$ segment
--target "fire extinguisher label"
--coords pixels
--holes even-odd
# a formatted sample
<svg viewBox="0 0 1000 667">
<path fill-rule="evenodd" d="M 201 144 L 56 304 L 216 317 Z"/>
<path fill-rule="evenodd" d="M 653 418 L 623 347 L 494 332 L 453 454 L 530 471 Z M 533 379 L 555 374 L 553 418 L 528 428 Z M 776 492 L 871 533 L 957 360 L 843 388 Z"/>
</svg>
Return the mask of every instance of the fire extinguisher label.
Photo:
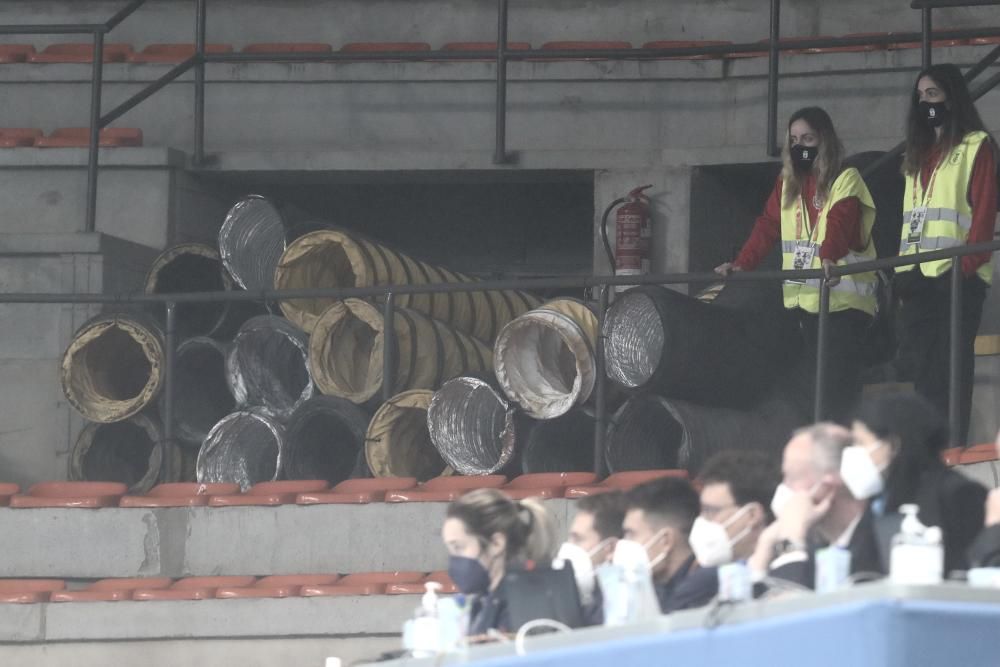
<svg viewBox="0 0 1000 667">
<path fill-rule="evenodd" d="M 618 250 L 640 250 L 642 243 L 643 235 L 642 225 L 644 216 L 635 214 L 626 214 L 619 216 L 616 226 L 616 245 Z"/>
</svg>

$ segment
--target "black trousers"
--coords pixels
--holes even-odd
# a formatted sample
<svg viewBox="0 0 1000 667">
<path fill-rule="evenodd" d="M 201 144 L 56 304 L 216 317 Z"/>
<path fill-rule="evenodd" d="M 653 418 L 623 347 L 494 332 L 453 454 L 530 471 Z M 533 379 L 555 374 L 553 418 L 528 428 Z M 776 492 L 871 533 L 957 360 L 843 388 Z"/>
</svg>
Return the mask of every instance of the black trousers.
<svg viewBox="0 0 1000 667">
<path fill-rule="evenodd" d="M 949 408 L 950 332 L 950 272 L 936 278 L 928 278 L 916 269 L 896 275 L 895 290 L 901 301 L 899 316 L 899 347 L 897 355 L 897 368 L 902 379 L 914 381 L 915 390 L 938 408 L 943 417 L 947 417 Z M 980 323 L 983 305 L 988 285 L 977 276 L 962 279 L 962 312 L 959 341 L 960 348 L 959 433 L 953 434 L 954 444 L 965 445 L 967 438 L 974 381 L 974 344 Z"/>
<path fill-rule="evenodd" d="M 827 352 L 824 381 L 824 404 L 821 418 L 847 425 L 857 404 L 861 394 L 860 374 L 863 369 L 863 347 L 872 319 L 867 313 L 854 309 L 829 313 L 827 333 Z M 800 348 L 785 384 L 790 391 L 790 397 L 802 413 L 812 420 L 814 411 L 818 338 L 818 316 L 797 308 L 793 313 L 793 323 L 799 330 Z"/>
</svg>

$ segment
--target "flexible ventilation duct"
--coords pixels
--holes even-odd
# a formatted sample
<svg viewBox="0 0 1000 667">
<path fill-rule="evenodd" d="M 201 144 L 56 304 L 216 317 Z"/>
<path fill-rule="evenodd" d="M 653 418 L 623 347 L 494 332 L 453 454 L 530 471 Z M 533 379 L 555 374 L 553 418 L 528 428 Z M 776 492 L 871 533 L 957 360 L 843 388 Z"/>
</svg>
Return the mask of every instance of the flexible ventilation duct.
<svg viewBox="0 0 1000 667">
<path fill-rule="evenodd" d="M 352 477 L 358 462 L 359 453 L 363 452 L 369 419 L 366 413 L 349 401 L 331 396 L 317 395 L 300 405 L 292 415 L 286 426 L 287 438 L 284 463 L 285 474 L 290 479 L 325 479 L 332 485 Z"/>
<path fill-rule="evenodd" d="M 596 378 L 594 351 L 599 327 L 597 317 L 587 305 L 572 299 L 556 299 L 515 319 L 502 329 L 494 346 L 494 366 L 498 380 L 505 393 L 531 416 L 540 419 L 550 419 L 566 413 L 575 405 L 583 403 L 590 397 Z"/>
<path fill-rule="evenodd" d="M 258 316 L 245 323 L 234 340 L 228 363 L 228 372 L 233 395 L 238 405 L 252 407 L 270 416 L 286 418 L 301 404 L 314 394 L 314 386 L 308 370 L 308 338 L 302 331 L 282 318 L 274 316 Z"/>
<path fill-rule="evenodd" d="M 108 423 L 125 419 L 143 410 L 156 396 L 162 385 L 163 374 L 164 346 L 159 328 L 148 316 L 125 313 L 99 315 L 86 323 L 75 334 L 64 355 L 61 364 L 61 385 L 68 402 L 89 421 Z"/>
<path fill-rule="evenodd" d="M 199 447 L 209 430 L 224 417 L 236 410 L 236 404 L 228 378 L 226 365 L 231 346 L 207 337 L 197 337 L 186 340 L 178 346 L 175 355 L 173 398 L 175 434 L 185 443 L 195 443 Z M 166 398 L 165 392 L 161 397 L 161 415 Z"/>
<path fill-rule="evenodd" d="M 331 305 L 317 321 L 309 340 L 309 363 L 312 377 L 322 393 L 341 397 L 361 405 L 380 394 L 383 382 L 384 320 L 382 312 L 370 303 L 356 299 L 348 299 Z M 394 315 L 394 325 L 397 355 L 393 394 L 410 389 L 436 389 L 446 380 L 465 373 L 488 371 L 491 364 L 491 351 L 479 341 L 448 326 L 411 309 L 397 308 Z"/>
<path fill-rule="evenodd" d="M 382 405 L 374 415 L 367 429 L 365 450 L 368 466 L 375 477 L 414 477 L 422 481 L 451 472 L 431 442 L 427 420 L 427 413 L 433 393 L 428 390 L 411 390 L 397 395 Z"/>
<path fill-rule="evenodd" d="M 461 475 L 484 475 L 496 473 L 506 466 L 515 455 L 519 426 L 513 406 L 489 383 L 474 377 L 459 377 L 448 381 L 433 395 L 427 413 L 427 423 L 431 441 L 446 463 Z"/>
<path fill-rule="evenodd" d="M 198 483 L 238 483 L 244 491 L 256 483 L 276 480 L 281 472 L 285 445 L 285 432 L 280 424 L 263 414 L 249 411 L 240 411 L 225 417 L 209 432 L 199 453 L 196 466 Z"/>
<path fill-rule="evenodd" d="M 138 414 L 124 420 L 109 424 L 89 423 L 80 433 L 70 454 L 68 476 L 71 481 L 103 481 L 125 483 L 129 488 L 129 493 L 138 494 L 145 493 L 157 483 L 173 481 L 180 473 L 180 452 L 164 441 L 161 425 L 147 414 Z"/>
<path fill-rule="evenodd" d="M 249 195 L 236 203 L 227 214 L 219 231 L 219 246 L 222 262 L 239 286 L 247 290 L 264 290 L 273 288 L 275 271 L 286 245 L 286 229 L 281 215 L 273 204 L 265 198 L 257 195 Z"/>
<path fill-rule="evenodd" d="M 779 456 L 792 431 L 808 422 L 786 402 L 778 399 L 769 399 L 748 410 L 708 406 L 643 393 L 629 400 L 611 418 L 605 442 L 606 463 L 610 472 L 652 469 L 686 469 L 696 474 L 705 460 L 718 451 L 728 449 L 759 450 Z"/>
<path fill-rule="evenodd" d="M 634 288 L 619 296 L 607 311 L 604 327 L 607 372 L 609 377 L 627 388 L 649 391 L 671 398 L 680 398 L 712 405 L 747 406 L 757 400 L 774 381 L 781 369 L 782 339 L 769 340 L 755 332 L 753 320 L 741 312 L 708 304 L 666 288 L 653 286 Z"/>
<path fill-rule="evenodd" d="M 305 234 L 290 244 L 280 260 L 275 276 L 275 288 L 280 289 L 368 287 L 386 285 L 472 282 L 469 277 L 418 261 L 380 244 L 343 231 L 333 230 L 320 230 Z M 538 303 L 536 298 L 526 293 L 514 291 L 479 292 L 397 295 L 398 305 L 420 312 L 486 342 L 492 341 L 502 326 Z M 336 300 L 328 298 L 287 300 L 281 303 L 282 312 L 292 321 L 310 333 L 320 315 Z"/>
<path fill-rule="evenodd" d="M 594 471 L 594 448 L 596 421 L 593 411 L 587 407 L 577 407 L 554 419 L 535 422 L 528 432 L 521 456 L 523 473 L 564 472 Z"/>
</svg>

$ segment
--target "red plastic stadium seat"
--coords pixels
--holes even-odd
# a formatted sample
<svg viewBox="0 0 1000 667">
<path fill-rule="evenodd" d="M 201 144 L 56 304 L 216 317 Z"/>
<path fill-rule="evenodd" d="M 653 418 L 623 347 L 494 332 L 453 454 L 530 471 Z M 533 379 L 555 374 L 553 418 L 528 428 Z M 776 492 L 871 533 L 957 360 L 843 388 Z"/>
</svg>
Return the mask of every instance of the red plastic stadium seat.
<svg viewBox="0 0 1000 667">
<path fill-rule="evenodd" d="M 941 458 L 947 466 L 954 466 L 959 464 L 963 448 L 959 447 L 954 447 L 941 451 Z"/>
<path fill-rule="evenodd" d="M 958 462 L 964 465 L 994 461 L 998 460 L 997 448 L 994 443 L 985 443 L 972 446 L 962 450 Z"/>
<path fill-rule="evenodd" d="M 0 579 L 0 603 L 30 604 L 47 601 L 52 593 L 65 589 L 65 581 L 55 579 Z"/>
<path fill-rule="evenodd" d="M 295 586 L 295 587 L 333 585 L 340 579 L 340 574 L 304 574 L 302 575 L 274 575 L 264 577 L 254 583 L 254 587 L 272 587 Z"/>
<path fill-rule="evenodd" d="M 234 575 L 236 576 L 220 576 L 190 577 L 178 580 L 171 585 L 171 588 L 175 590 L 189 590 L 202 588 L 237 587 L 251 586 L 256 582 L 256 577 L 250 576 Z"/>
<path fill-rule="evenodd" d="M 471 476 L 456 476 L 436 477 L 412 489 L 388 492 L 385 497 L 385 502 L 450 502 L 469 491 L 482 488 L 499 488 L 507 482 L 506 476 L 501 475 Z"/>
<path fill-rule="evenodd" d="M 525 474 L 516 478 L 501 489 L 513 499 L 522 499 L 530 497 L 538 497 L 545 499 L 563 497 L 566 487 L 592 484 L 597 481 L 597 477 L 593 473 L 577 472 L 568 472 L 564 473 L 541 473 Z"/>
<path fill-rule="evenodd" d="M 340 51 L 344 53 L 356 53 L 393 52 L 423 52 L 431 50 L 430 44 L 423 42 L 360 42 L 358 43 L 349 43 L 342 46 Z M 393 61 L 390 57 L 387 61 Z"/>
<path fill-rule="evenodd" d="M 257 43 L 248 45 L 242 49 L 242 53 L 263 54 L 311 53 L 329 53 L 333 51 L 332 45 L 325 43 L 298 43 L 291 42 L 287 43 Z"/>
<path fill-rule="evenodd" d="M 131 600 L 135 589 L 165 589 L 170 586 L 173 581 L 169 578 L 151 578 L 124 578 L 99 580 L 81 590 L 53 592 L 50 598 L 50 602 L 83 602 Z"/>
<path fill-rule="evenodd" d="M 922 47 L 921 41 L 911 41 L 891 42 L 885 46 L 878 45 L 872 50 L 885 48 L 892 50 L 917 49 Z M 955 40 L 932 40 L 932 47 L 946 47 L 963 45 L 967 43 L 966 40 L 957 39 Z M 882 37 L 891 36 L 899 33 L 887 32 L 863 32 L 859 33 L 851 33 L 844 36 L 846 37 Z"/>
<path fill-rule="evenodd" d="M 66 43 L 50 45 L 40 52 L 28 55 L 27 61 L 34 63 L 93 63 L 93 43 Z M 124 62 L 133 51 L 132 44 L 109 43 L 103 45 L 103 62 Z"/>
<path fill-rule="evenodd" d="M 140 52 L 129 53 L 126 60 L 131 63 L 180 63 L 194 56 L 196 48 L 194 44 L 176 43 L 158 43 L 149 45 Z M 205 44 L 205 54 L 221 54 L 234 52 L 233 46 L 228 44 Z"/>
<path fill-rule="evenodd" d="M 390 572 L 372 572 L 354 573 L 345 575 L 339 580 L 338 585 L 350 586 L 357 585 L 380 584 L 411 583 L 421 582 L 426 578 L 426 573 L 414 571 L 394 571 Z"/>
<path fill-rule="evenodd" d="M 626 50 L 632 48 L 632 44 L 624 41 L 554 41 L 544 43 L 541 47 L 542 50 L 590 50 L 594 49 L 611 50 Z M 553 59 L 547 58 L 543 60 L 584 60 L 588 61 L 605 60 L 605 58 L 580 57 L 578 58 L 563 58 Z"/>
<path fill-rule="evenodd" d="M 421 594 L 426 591 L 425 582 L 436 582 L 441 584 L 441 588 L 437 590 L 439 594 L 453 594 L 459 592 L 457 587 L 445 571 L 431 573 L 420 582 L 406 583 L 397 583 L 389 584 L 386 589 L 386 594 L 393 595 L 416 594 Z"/>
<path fill-rule="evenodd" d="M 387 492 L 414 488 L 418 482 L 412 477 L 384 477 L 382 478 L 345 480 L 335 486 L 328 492 L 298 494 L 296 501 L 298 505 L 338 504 L 363 504 L 383 501 Z"/>
<path fill-rule="evenodd" d="M 0 46 L 0 63 L 6 63 L 4 64 L 25 62 L 27 58 L 36 52 L 35 46 L 26 44 L 4 44 Z"/>
<path fill-rule="evenodd" d="M 363 596 L 383 594 L 386 588 L 386 584 L 365 584 L 363 585 L 339 585 L 317 586 L 306 586 L 301 589 L 300 594 L 303 597 L 328 597 L 351 596 Z"/>
<path fill-rule="evenodd" d="M 995 45 L 1000 44 L 1000 36 L 993 36 L 989 37 L 983 37 L 971 38 L 968 43 L 971 45 Z"/>
<path fill-rule="evenodd" d="M 574 486 L 567 488 L 565 494 L 565 498 L 578 498 L 618 490 L 624 491 L 646 482 L 665 477 L 674 477 L 688 480 L 689 476 L 687 470 L 671 469 L 657 470 L 627 471 L 612 474 L 598 484 Z"/>
<path fill-rule="evenodd" d="M 60 128 L 52 132 L 49 136 L 36 139 L 35 146 L 41 148 L 60 148 L 87 147 L 89 143 L 89 128 Z M 135 147 L 142 146 L 143 140 L 142 130 L 135 128 L 107 128 L 100 131 L 99 145 L 104 148 L 117 147 Z"/>
<path fill-rule="evenodd" d="M 120 507 L 127 508 L 155 508 L 204 506 L 208 504 L 210 497 L 238 494 L 240 490 L 240 485 L 233 483 L 166 483 L 155 486 L 146 496 L 126 496 L 121 499 Z"/>
<path fill-rule="evenodd" d="M 19 493 L 20 489 L 19 485 L 12 483 L 0 483 L 0 507 L 9 505 L 11 497 Z"/>
<path fill-rule="evenodd" d="M 450 42 L 445 44 L 441 47 L 441 51 L 495 51 L 498 43 L 494 42 Z M 528 42 L 507 42 L 507 49 L 511 51 L 522 51 L 531 49 L 531 44 Z M 489 58 L 479 60 L 482 62 L 487 62 L 493 59 Z"/>
<path fill-rule="evenodd" d="M 120 498 L 127 490 L 126 484 L 107 482 L 41 482 L 30 487 L 27 494 L 13 496 L 10 501 L 10 506 L 14 508 L 86 508 L 91 509 L 117 506 Z"/>
<path fill-rule="evenodd" d="M 237 495 L 226 495 L 212 496 L 207 504 L 212 507 L 243 506 L 273 506 L 285 504 L 295 504 L 298 494 L 321 492 L 329 489 L 329 484 L 324 480 L 294 480 L 290 481 L 278 481 L 262 482 L 254 485 L 245 494 Z"/>
<path fill-rule="evenodd" d="M 215 597 L 219 599 L 251 599 L 295 597 L 299 595 L 301 586 L 285 586 L 264 586 L 242 587 L 221 587 L 217 589 Z"/>
<path fill-rule="evenodd" d="M 19 147 L 29 147 L 34 145 L 37 138 L 43 135 L 42 130 L 35 128 L 0 128 L 0 147 L 8 148 Z"/>
<path fill-rule="evenodd" d="M 151 589 L 145 588 L 134 590 L 133 599 L 139 601 L 190 600 L 198 600 L 214 598 L 219 588 L 236 588 L 252 586 L 256 579 L 252 576 L 218 576 L 216 577 L 190 577 L 176 581 L 168 589 Z"/>
<path fill-rule="evenodd" d="M 727 41 L 704 40 L 694 41 L 683 41 L 662 40 L 644 43 L 642 49 L 660 49 L 681 48 L 730 45 L 733 42 Z M 665 59 L 672 60 L 696 60 L 719 59 L 725 57 L 724 53 L 714 55 L 667 56 Z"/>
</svg>

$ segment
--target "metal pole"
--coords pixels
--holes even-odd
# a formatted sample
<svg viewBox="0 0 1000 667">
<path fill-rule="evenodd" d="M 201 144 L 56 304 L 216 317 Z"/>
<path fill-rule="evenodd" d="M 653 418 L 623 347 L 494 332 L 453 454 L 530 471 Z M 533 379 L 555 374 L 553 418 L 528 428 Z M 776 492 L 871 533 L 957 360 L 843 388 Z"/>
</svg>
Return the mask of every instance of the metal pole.
<svg viewBox="0 0 1000 667">
<path fill-rule="evenodd" d="M 195 165 L 201 165 L 205 162 L 204 141 L 205 109 L 205 62 L 204 57 L 206 30 L 207 6 L 207 0 L 196 0 L 196 28 L 195 42 L 197 63 L 195 67 L 195 85 L 194 98 L 195 102 L 194 115 L 194 151 L 193 160 Z"/>
<path fill-rule="evenodd" d="M 176 347 L 175 343 L 176 325 L 176 302 L 166 302 L 165 333 L 165 355 L 163 391 L 164 395 L 163 413 L 164 429 L 164 437 L 169 447 L 174 441 L 174 376 Z"/>
<path fill-rule="evenodd" d="M 506 108 L 507 86 L 507 59 L 506 55 L 508 26 L 508 0 L 498 0 L 497 28 L 495 121 L 496 125 L 494 164 L 505 164 L 508 160 L 506 149 Z"/>
<path fill-rule="evenodd" d="M 961 263 L 957 258 L 952 261 L 951 283 L 950 331 L 949 340 L 949 423 L 953 445 L 958 446 L 965 446 L 964 438 L 962 432 L 962 419 L 963 409 L 961 396 L 962 392 L 961 361 L 962 356 L 961 341 L 962 295 L 962 277 Z"/>
<path fill-rule="evenodd" d="M 922 68 L 925 69 L 931 66 L 932 62 L 932 56 L 931 52 L 932 48 L 932 9 L 928 7 L 921 10 L 922 18 Z"/>
<path fill-rule="evenodd" d="M 605 450 L 604 443 L 607 419 L 606 410 L 606 400 L 605 339 L 603 332 L 603 328 L 609 301 L 609 285 L 602 285 L 599 298 L 598 321 L 598 331 L 595 354 L 595 414 L 594 453 L 594 473 L 599 477 L 603 477 L 605 470 Z"/>
<path fill-rule="evenodd" d="M 826 369 L 828 361 L 827 357 L 829 314 L 830 288 L 826 279 L 820 279 L 820 302 L 818 315 L 816 365 L 814 404 L 814 421 L 818 422 L 824 419 L 825 397 Z"/>
<path fill-rule="evenodd" d="M 97 189 L 99 158 L 99 142 L 101 125 L 100 121 L 104 46 L 104 34 L 102 30 L 95 30 L 93 36 L 94 44 L 91 89 L 90 125 L 89 142 L 85 221 L 84 232 L 94 232 L 96 227 Z"/>
<path fill-rule="evenodd" d="M 392 292 L 386 292 L 383 314 L 383 361 L 382 394 L 383 400 L 387 401 L 395 395 L 395 372 L 398 354 L 398 345 L 395 333 L 394 300 Z"/>
<path fill-rule="evenodd" d="M 777 136 L 777 117 L 778 95 L 780 20 L 780 0 L 770 0 L 770 32 L 769 55 L 768 84 L 768 110 L 766 148 L 768 155 L 775 156 L 780 155 Z"/>
</svg>

